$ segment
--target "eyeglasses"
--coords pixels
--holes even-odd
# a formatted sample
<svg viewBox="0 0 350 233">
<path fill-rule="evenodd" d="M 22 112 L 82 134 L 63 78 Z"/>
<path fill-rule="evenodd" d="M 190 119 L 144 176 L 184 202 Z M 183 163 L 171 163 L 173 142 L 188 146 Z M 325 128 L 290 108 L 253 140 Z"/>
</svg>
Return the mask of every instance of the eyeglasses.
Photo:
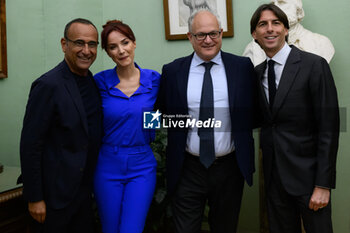
<svg viewBox="0 0 350 233">
<path fill-rule="evenodd" d="M 90 49 L 94 49 L 98 47 L 99 42 L 93 41 L 86 42 L 83 40 L 75 40 L 75 41 L 68 39 L 70 38 L 65 37 L 66 40 L 73 43 L 74 45 L 75 46 L 79 48 L 84 48 L 86 43 Z"/>
<path fill-rule="evenodd" d="M 205 33 L 191 34 L 197 39 L 195 40 L 201 41 L 205 40 L 208 35 L 211 39 L 217 39 L 220 35 L 221 31 L 211 31 L 213 32 Z"/>
</svg>

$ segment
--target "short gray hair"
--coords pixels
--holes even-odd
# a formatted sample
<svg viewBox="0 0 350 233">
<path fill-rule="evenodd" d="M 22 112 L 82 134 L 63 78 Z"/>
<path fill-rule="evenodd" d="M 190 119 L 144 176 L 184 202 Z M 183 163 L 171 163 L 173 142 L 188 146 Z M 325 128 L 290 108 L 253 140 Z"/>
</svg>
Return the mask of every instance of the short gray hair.
<svg viewBox="0 0 350 233">
<path fill-rule="evenodd" d="M 67 39 L 68 37 L 68 32 L 70 28 L 73 23 L 79 23 L 87 25 L 92 25 L 96 30 L 97 33 L 98 31 L 96 27 L 90 20 L 82 18 L 77 18 L 75 19 L 74 19 L 67 23 L 64 30 L 64 38 Z"/>
<path fill-rule="evenodd" d="M 201 12 L 205 12 L 204 11 L 208 12 L 212 14 L 216 17 L 217 20 L 219 25 L 219 29 L 221 29 L 221 21 L 219 16 L 216 12 L 212 10 L 207 8 L 208 9 L 200 9 L 193 12 L 188 19 L 188 28 L 190 33 L 192 30 L 192 26 L 193 20 L 196 15 Z"/>
</svg>

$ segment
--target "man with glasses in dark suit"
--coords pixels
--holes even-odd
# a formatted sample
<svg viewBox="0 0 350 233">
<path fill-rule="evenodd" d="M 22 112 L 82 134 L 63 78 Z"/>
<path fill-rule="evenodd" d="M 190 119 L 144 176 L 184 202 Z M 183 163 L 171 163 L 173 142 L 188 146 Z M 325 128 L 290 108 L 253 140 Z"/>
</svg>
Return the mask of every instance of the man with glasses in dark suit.
<svg viewBox="0 0 350 233">
<path fill-rule="evenodd" d="M 195 51 L 189 56 L 180 58 L 164 66 L 162 72 L 160 91 L 157 104 L 161 111 L 167 115 L 182 116 L 188 115 L 201 122 L 218 120 L 222 123 L 219 127 L 189 128 L 168 128 L 167 160 L 166 164 L 168 192 L 173 198 L 173 214 L 176 233 L 192 233 L 200 231 L 203 213 L 207 200 L 210 209 L 208 221 L 212 232 L 234 233 L 236 231 L 244 183 L 244 179 L 250 186 L 252 182 L 252 175 L 254 171 L 254 144 L 252 134 L 252 109 L 253 101 L 254 71 L 253 66 L 249 59 L 241 57 L 221 51 L 223 29 L 218 18 L 214 12 L 203 9 L 193 13 L 189 20 L 189 31 L 187 35 Z"/>
<path fill-rule="evenodd" d="M 98 33 L 96 27 L 88 20 L 79 18 L 71 21 L 65 27 L 64 36 L 61 40 L 62 49 L 65 55 L 62 62 L 33 82 L 30 93 L 23 124 L 20 148 L 20 153 L 24 192 L 24 197 L 28 202 L 29 213 L 35 220 L 35 227 L 37 231 L 48 233 L 79 232 L 93 232 L 93 223 L 94 219 L 91 203 L 92 177 L 99 149 L 102 133 L 101 125 L 102 119 L 100 97 L 89 68 L 96 58 L 98 42 Z"/>
</svg>

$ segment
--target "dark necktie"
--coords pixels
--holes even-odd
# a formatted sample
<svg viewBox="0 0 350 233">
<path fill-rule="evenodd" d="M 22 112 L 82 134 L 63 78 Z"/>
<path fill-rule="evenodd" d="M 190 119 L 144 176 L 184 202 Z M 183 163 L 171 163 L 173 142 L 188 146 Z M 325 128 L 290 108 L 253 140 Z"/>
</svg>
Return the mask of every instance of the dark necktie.
<svg viewBox="0 0 350 233">
<path fill-rule="evenodd" d="M 275 79 L 276 81 L 274 67 L 275 61 L 271 60 L 269 60 L 268 63 L 268 83 L 269 99 L 270 109 L 272 109 L 273 104 L 276 93 L 276 86 Z"/>
<path fill-rule="evenodd" d="M 201 98 L 200 105 L 200 109 L 199 120 L 204 121 L 209 119 L 214 118 L 214 104 L 213 91 L 212 76 L 211 78 L 210 70 L 214 63 L 212 61 L 207 63 L 201 63 L 205 68 L 205 70 L 202 88 Z M 214 136 L 214 128 L 198 128 L 198 134 L 200 138 L 200 160 L 203 165 L 207 168 L 212 164 L 215 159 Z"/>
</svg>

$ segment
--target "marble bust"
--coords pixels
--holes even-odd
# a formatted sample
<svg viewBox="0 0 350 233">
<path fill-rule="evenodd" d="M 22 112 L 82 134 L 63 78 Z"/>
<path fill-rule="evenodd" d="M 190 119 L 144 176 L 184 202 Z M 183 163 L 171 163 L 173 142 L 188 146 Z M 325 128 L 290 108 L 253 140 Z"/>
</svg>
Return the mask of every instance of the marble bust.
<svg viewBox="0 0 350 233">
<path fill-rule="evenodd" d="M 310 52 L 318 55 L 326 59 L 329 64 L 335 52 L 334 48 L 330 40 L 326 37 L 317 33 L 312 32 L 309 30 L 304 28 L 300 23 L 304 17 L 304 11 L 302 7 L 302 0 L 272 0 L 271 2 L 282 9 L 288 17 L 290 29 L 289 28 L 288 44 L 293 45 L 304 51 Z M 257 43 L 253 39 L 246 47 L 243 56 L 249 56 L 255 66 L 259 64 L 265 60 L 266 56 L 264 52 Z"/>
</svg>

